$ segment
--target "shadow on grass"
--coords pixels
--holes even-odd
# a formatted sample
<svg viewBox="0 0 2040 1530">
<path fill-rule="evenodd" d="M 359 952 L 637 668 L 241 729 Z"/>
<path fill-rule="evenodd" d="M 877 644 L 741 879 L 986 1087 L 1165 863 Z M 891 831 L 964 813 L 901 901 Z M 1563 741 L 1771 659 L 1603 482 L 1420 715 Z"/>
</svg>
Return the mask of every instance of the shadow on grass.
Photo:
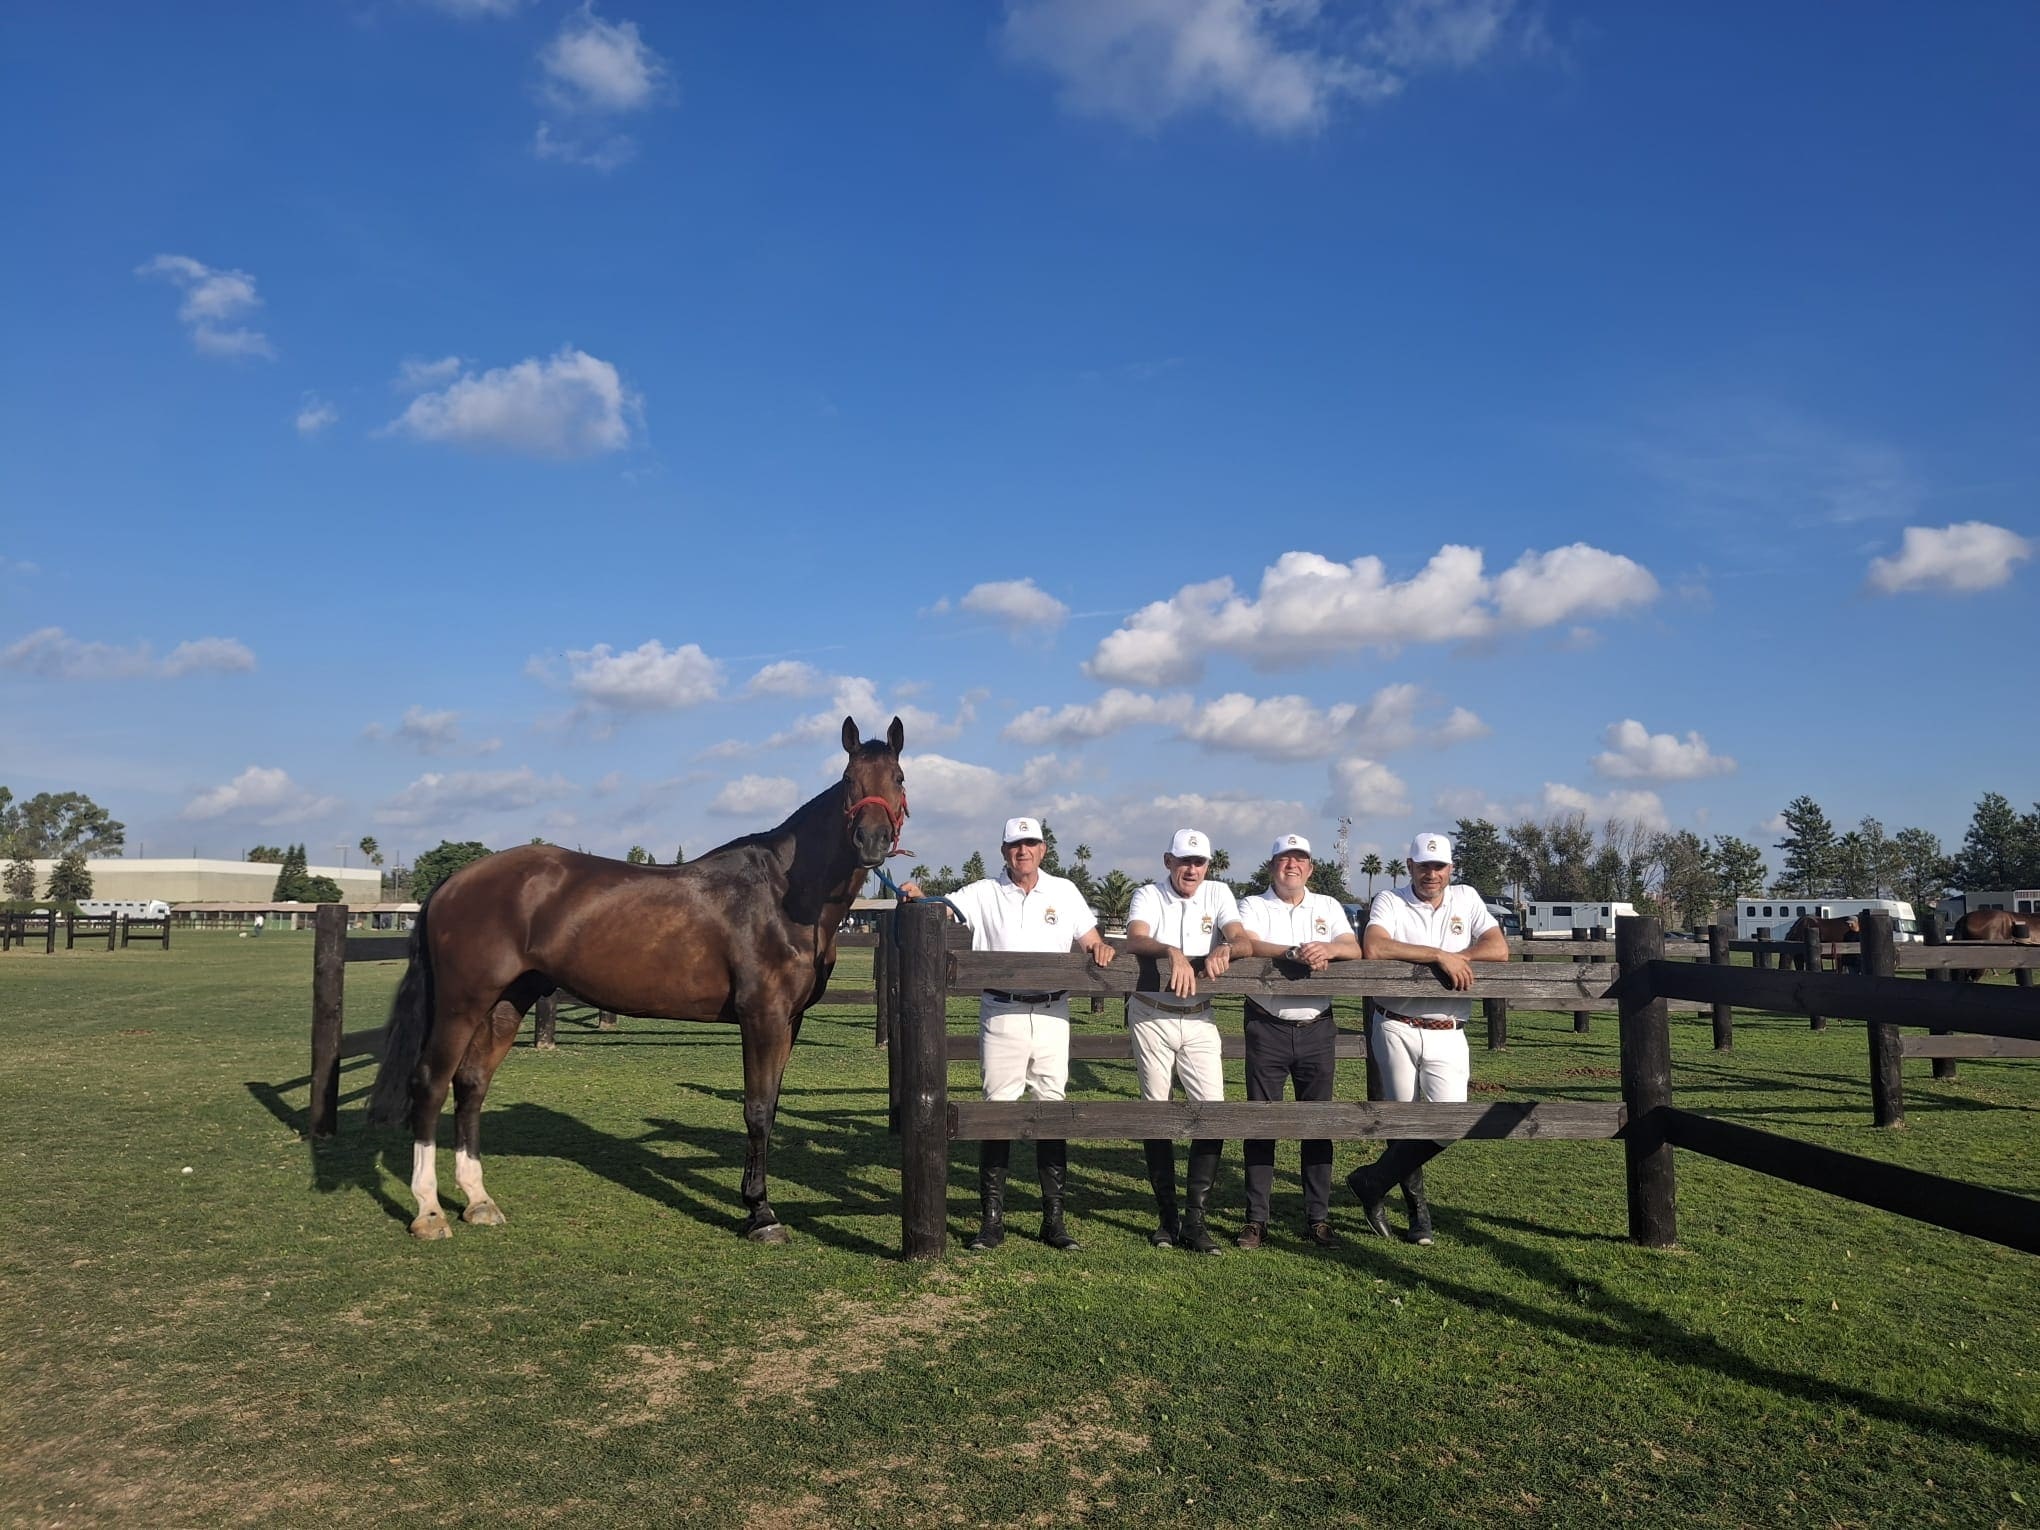
<svg viewBox="0 0 2040 1530">
<path fill-rule="evenodd" d="M 1584 1305 L 1580 1314 L 1538 1308 L 1509 1294 L 1427 1274 L 1425 1284 L 1462 1302 L 1586 1344 L 1647 1353 L 1660 1360 L 1700 1367 L 1723 1377 L 1823 1406 L 1845 1406 L 1913 1431 L 1940 1436 L 1952 1442 L 1981 1445 L 2015 1461 L 2029 1459 L 2040 1443 L 2031 1435 L 1986 1424 L 1969 1414 L 1930 1407 L 1765 1365 L 1715 1339 L 1688 1331 L 1667 1317 L 1610 1291 L 1602 1282 L 1575 1274 L 1549 1253 L 1486 1229 L 1504 1228 L 1577 1241 L 1581 1235 L 1569 1230 L 1554 1235 L 1531 1223 L 1479 1213 L 1440 1214 L 1441 1229 L 1482 1250 L 1529 1281 Z"/>
</svg>

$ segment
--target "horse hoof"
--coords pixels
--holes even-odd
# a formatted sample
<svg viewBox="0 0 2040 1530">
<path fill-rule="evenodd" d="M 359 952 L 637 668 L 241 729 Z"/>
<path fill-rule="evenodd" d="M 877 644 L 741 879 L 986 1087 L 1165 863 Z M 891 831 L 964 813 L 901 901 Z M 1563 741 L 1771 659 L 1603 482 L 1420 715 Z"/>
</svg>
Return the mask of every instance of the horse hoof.
<svg viewBox="0 0 2040 1530">
<path fill-rule="evenodd" d="M 754 1243 L 780 1245 L 788 1242 L 788 1235 L 783 1225 L 776 1223 L 751 1228 L 746 1235 L 748 1240 Z"/>
<path fill-rule="evenodd" d="M 454 1233 L 442 1211 L 435 1210 L 428 1213 L 422 1214 L 412 1221 L 409 1229 L 413 1236 L 423 1240 L 434 1240 L 450 1238 Z"/>
<path fill-rule="evenodd" d="M 474 1225 L 505 1225 L 507 1217 L 493 1201 L 485 1200 L 470 1205 L 463 1211 L 462 1220 Z"/>
</svg>

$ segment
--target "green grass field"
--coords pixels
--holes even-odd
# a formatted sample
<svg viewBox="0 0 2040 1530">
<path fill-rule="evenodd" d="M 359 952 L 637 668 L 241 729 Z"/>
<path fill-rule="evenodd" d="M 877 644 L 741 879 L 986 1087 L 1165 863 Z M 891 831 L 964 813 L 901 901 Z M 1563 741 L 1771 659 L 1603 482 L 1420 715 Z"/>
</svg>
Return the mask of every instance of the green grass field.
<svg viewBox="0 0 2040 1530">
<path fill-rule="evenodd" d="M 1681 1154 L 1681 1248 L 1651 1253 L 1628 1245 L 1618 1143 L 1460 1143 L 1430 1169 L 1440 1242 L 1428 1250 L 1366 1238 L 1342 1188 L 1337 1251 L 1302 1244 L 1293 1145 L 1278 1172 L 1275 1235 L 1261 1253 L 1208 1259 L 1154 1250 L 1137 1143 L 1072 1145 L 1073 1256 L 1019 1236 L 990 1257 L 960 1251 L 974 1221 L 974 1147 L 954 1158 L 950 1259 L 929 1267 L 900 1263 L 897 1158 L 868 1011 L 817 1011 L 793 1057 L 772 1160 L 773 1203 L 794 1237 L 777 1249 L 740 1241 L 741 1067 L 733 1029 L 630 1022 L 607 1034 L 563 1022 L 556 1052 L 520 1044 L 499 1074 L 483 1120 L 489 1188 L 511 1221 L 426 1245 L 407 1236 L 409 1144 L 364 1127 L 365 1059 L 348 1065 L 338 1139 L 304 1143 L 311 936 L 274 932 L 259 941 L 190 936 L 172 950 L 0 955 L 0 1524 L 687 1524 L 753 1527 L 1428 1524 L 2034 1525 L 2040 1516 L 2040 1268 L 2032 1258 Z M 1738 1015 L 1736 1053 L 1717 1058 L 1704 1019 L 1674 1021 L 1679 1102 L 1916 1167 L 2040 1196 L 2040 1064 L 1969 1062 L 1946 1084 L 1908 1063 L 1908 1129 L 1871 1130 L 1862 1027 Z M 1575 1037 L 1566 1016 L 1514 1015 L 1508 1052 L 1475 1051 L 1475 1084 L 1515 1098 L 1616 1098 L 1615 1023 Z M 350 967 L 350 1026 L 378 1024 L 398 968 Z M 1077 1065 L 1072 1095 L 1133 1094 L 1130 1066 Z M 1224 1237 L 1239 1226 L 1240 1149 L 1231 1143 L 1216 1198 Z M 1034 1228 L 1031 1156 L 1015 1150 L 1015 1227 Z M 868 953 L 851 952 L 838 980 L 865 986 Z M 1342 1145 L 1339 1175 L 1374 1150 Z"/>
</svg>

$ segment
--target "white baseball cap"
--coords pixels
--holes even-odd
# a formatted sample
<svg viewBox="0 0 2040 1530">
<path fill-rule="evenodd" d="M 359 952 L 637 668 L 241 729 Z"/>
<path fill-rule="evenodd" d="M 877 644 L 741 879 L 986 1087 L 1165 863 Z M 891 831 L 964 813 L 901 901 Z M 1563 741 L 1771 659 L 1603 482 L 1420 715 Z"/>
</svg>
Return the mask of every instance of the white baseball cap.
<svg viewBox="0 0 2040 1530">
<path fill-rule="evenodd" d="M 1409 861 L 1420 864 L 1431 863 L 1451 864 L 1453 860 L 1453 844 L 1449 837 L 1436 833 L 1423 833 L 1417 835 L 1410 844 L 1407 857 Z"/>
<path fill-rule="evenodd" d="M 1287 853 L 1301 853 L 1307 855 L 1311 854 L 1310 842 L 1302 836 L 1294 834 L 1288 834 L 1279 837 L 1274 841 L 1270 853 L 1271 858 Z"/>
<path fill-rule="evenodd" d="M 1169 853 L 1176 858 L 1200 857 L 1209 860 L 1211 856 L 1209 840 L 1205 834 L 1193 829 L 1178 829 L 1172 838 Z"/>
<path fill-rule="evenodd" d="M 1015 817 L 1006 821 L 1001 844 L 1010 844 L 1021 841 L 1032 840 L 1040 841 L 1044 839 L 1041 824 L 1037 819 L 1030 817 Z"/>
</svg>

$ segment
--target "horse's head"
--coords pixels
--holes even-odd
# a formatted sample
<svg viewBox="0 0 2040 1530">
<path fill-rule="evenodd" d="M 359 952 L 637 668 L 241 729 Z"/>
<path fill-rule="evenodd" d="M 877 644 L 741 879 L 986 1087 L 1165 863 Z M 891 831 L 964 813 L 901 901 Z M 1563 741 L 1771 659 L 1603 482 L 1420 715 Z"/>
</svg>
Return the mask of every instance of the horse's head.
<svg viewBox="0 0 2040 1530">
<path fill-rule="evenodd" d="M 868 869 L 880 867 L 897 846 L 908 812 L 900 754 L 904 741 L 904 725 L 896 715 L 884 741 L 862 741 L 853 717 L 845 717 L 841 739 L 848 757 L 844 775 L 847 829 L 861 865 Z"/>
</svg>

